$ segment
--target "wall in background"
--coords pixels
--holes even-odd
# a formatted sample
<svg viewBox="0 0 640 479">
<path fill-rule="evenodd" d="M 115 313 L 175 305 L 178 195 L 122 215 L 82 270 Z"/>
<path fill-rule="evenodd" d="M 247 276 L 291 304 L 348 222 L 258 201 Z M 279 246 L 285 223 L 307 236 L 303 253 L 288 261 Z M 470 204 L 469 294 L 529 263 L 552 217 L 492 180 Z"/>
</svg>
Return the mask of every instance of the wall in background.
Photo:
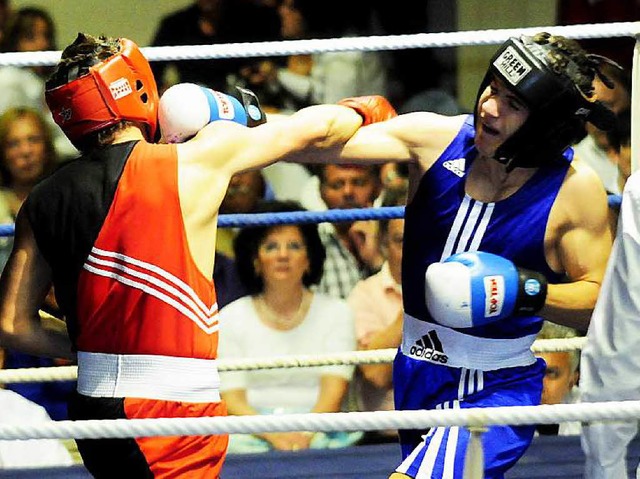
<svg viewBox="0 0 640 479">
<path fill-rule="evenodd" d="M 71 42 L 79 31 L 95 34 L 129 37 L 143 47 L 149 45 L 162 16 L 191 4 L 195 0 L 103 0 L 99 2 L 94 0 L 10 0 L 15 9 L 24 6 L 40 6 L 51 13 L 58 28 L 57 39 L 59 49 Z M 442 9 L 443 15 L 432 15 L 432 31 L 447 31 L 441 27 L 457 22 L 457 30 L 476 30 L 555 25 L 557 0 L 524 0 L 517 3 L 517 7 L 512 0 L 457 0 L 457 19 L 449 18 L 453 11 L 449 3 L 455 0 L 430 0 L 429 11 L 433 14 Z M 456 88 L 449 89 L 457 92 L 460 104 L 466 109 L 472 109 L 477 91 L 495 46 L 459 47 L 454 55 L 443 53 L 445 64 L 453 60 L 457 65 L 457 80 L 451 77 L 450 81 L 457 81 Z"/>
<path fill-rule="evenodd" d="M 511 0 L 458 0 L 458 30 L 462 31 L 543 26 L 551 26 L 556 24 L 557 0 L 534 0 L 515 3 Z M 489 61 L 498 45 L 472 46 L 458 48 L 458 65 L 457 86 L 458 98 L 461 106 L 469 111 L 473 110 L 479 86 L 486 72 Z"/>
<path fill-rule="evenodd" d="M 160 19 L 163 15 L 191 4 L 193 0 L 104 0 L 100 1 L 90 0 L 9 0 L 13 8 L 18 8 L 26 6 L 37 6 L 48 11 L 56 22 L 58 47 L 61 48 L 72 41 L 80 31 L 96 35 L 103 34 L 108 36 L 125 37 L 129 38 L 142 46 L 149 45 L 152 39 Z"/>
</svg>

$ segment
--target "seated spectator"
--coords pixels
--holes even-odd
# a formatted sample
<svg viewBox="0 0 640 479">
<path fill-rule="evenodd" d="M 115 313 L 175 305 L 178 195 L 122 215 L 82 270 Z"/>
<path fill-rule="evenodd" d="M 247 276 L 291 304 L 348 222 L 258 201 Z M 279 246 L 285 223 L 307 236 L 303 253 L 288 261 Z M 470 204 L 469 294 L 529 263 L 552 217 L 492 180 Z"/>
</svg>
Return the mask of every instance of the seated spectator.
<svg viewBox="0 0 640 479">
<path fill-rule="evenodd" d="M 619 191 L 622 192 L 627 180 L 631 174 L 631 113 L 630 109 L 624 109 L 616 115 L 617 120 L 616 127 L 607 132 L 607 142 L 610 146 L 607 152 L 611 162 L 616 165 Z M 608 193 L 609 209 L 609 218 L 610 228 L 614 238 L 616 233 L 622 198 L 621 194 Z"/>
<path fill-rule="evenodd" d="M 384 259 L 377 240 L 377 223 L 373 221 L 342 221 L 333 223 L 324 223 L 320 225 L 320 234 L 327 253 L 322 280 L 318 287 L 318 291 L 337 297 L 346 299 L 357 282 L 379 271 Z M 378 167 L 370 165 L 340 165 L 328 164 L 318 166 L 320 204 L 309 209 L 344 209 L 372 207 L 382 188 Z"/>
<path fill-rule="evenodd" d="M 279 40 L 279 24 L 277 15 L 273 8 L 250 0 L 194 0 L 191 4 L 167 15 L 161 19 L 152 42 L 152 46 L 205 45 L 238 42 Z M 181 82 L 197 83 L 222 92 L 229 90 L 227 77 L 235 73 L 246 65 L 257 63 L 254 59 L 227 58 L 227 59 L 182 60 L 178 62 L 153 62 L 152 66 L 160 93 L 173 84 Z"/>
<path fill-rule="evenodd" d="M 348 302 L 354 314 L 358 349 L 363 350 L 397 348 L 400 344 L 402 332 L 402 300 L 401 277 L 402 247 L 404 227 L 404 219 L 380 220 L 379 225 L 380 243 L 386 259 L 380 271 L 376 274 L 358 282 L 349 295 Z M 370 364 L 358 366 L 354 377 L 353 386 L 357 408 L 361 411 L 394 410 L 391 364 Z M 393 190 L 386 190 L 382 206 L 400 206 L 406 203 L 407 188 L 400 188 Z M 364 442 L 386 442 L 398 440 L 395 431 L 375 431 L 365 434 Z"/>
<path fill-rule="evenodd" d="M 599 130 L 589 123 L 586 123 L 587 135 L 578 143 L 574 147 L 575 155 L 577 159 L 589 165 L 598 175 L 608 193 L 621 194 L 620 186 L 619 173 L 617 166 L 609 155 L 611 147 L 606 132 Z M 612 65 L 605 65 L 602 70 L 612 83 L 613 88 L 607 87 L 601 78 L 596 77 L 593 84 L 596 98 L 617 114 L 626 109 L 630 109 L 631 95 L 631 77 L 629 72 L 620 69 Z"/>
<path fill-rule="evenodd" d="M 244 228 L 240 231 L 234 243 L 239 274 L 250 294 L 228 305 L 220 311 L 220 358 L 262 358 L 275 356 L 331 353 L 355 350 L 353 318 L 345 301 L 312 292 L 310 286 L 317 283 L 322 274 L 324 250 L 315 224 Z M 247 415 L 320 412 L 340 412 L 353 372 L 352 366 L 327 366 L 310 368 L 241 371 L 221 373 L 221 393 L 231 415 Z M 250 435 L 231 435 L 229 452 L 253 452 L 347 446 L 360 437 L 358 433 L 273 432 Z M 300 211 L 300 204 L 273 202 L 262 205 L 259 211 Z"/>
<path fill-rule="evenodd" d="M 571 404 L 579 402 L 579 391 L 578 387 L 580 350 L 538 353 L 536 354 L 546 362 L 546 371 L 543 380 L 543 387 L 541 404 Z M 581 431 L 580 422 L 574 421 L 548 425 L 537 425 L 537 433 L 545 435 L 578 435 Z M 578 332 L 570 328 L 546 321 L 536 339 L 566 339 L 576 337 Z"/>
<path fill-rule="evenodd" d="M 0 114 L 13 107 L 25 107 L 41 111 L 51 130 L 59 160 L 64 160 L 77 155 L 77 151 L 54 121 L 44 100 L 44 84 L 52 68 L 43 66 L 24 67 L 14 66 L 2 66 L 0 70 L 0 89 L 3 93 L 0 97 Z M 10 16 L 6 31 L 0 44 L 0 51 L 5 52 L 27 52 L 56 50 L 55 35 L 55 25 L 52 18 L 46 10 L 34 7 L 24 7 L 16 11 Z"/>
<path fill-rule="evenodd" d="M 215 283 L 216 296 L 218 308 L 222 308 L 228 304 L 248 294 L 248 292 L 240 280 L 235 261 L 224 254 L 216 252 L 215 257 L 213 278 Z"/>
<path fill-rule="evenodd" d="M 22 204 L 33 187 L 53 170 L 56 164 L 56 154 L 53 144 L 50 130 L 39 112 L 28 108 L 19 107 L 10 109 L 0 116 L 0 178 L 2 186 L 0 190 L 0 216 L 2 222 L 13 222 Z M 70 381 L 66 382 L 24 383 L 11 384 L 7 387 L 19 393 L 26 398 L 45 407 L 49 415 L 56 420 L 67 419 L 66 398 L 74 388 L 75 383 Z M 6 350 L 5 368 L 42 367 L 58 365 L 58 361 L 48 358 L 42 358 Z M 3 269 L 13 244 L 13 237 L 1 238 L 0 247 L 0 270 Z M 57 306 L 51 293 L 43 308 L 55 313 Z"/>
<path fill-rule="evenodd" d="M 387 96 L 387 68 L 384 52 L 345 51 L 347 52 L 326 52 L 314 53 L 311 57 L 299 56 L 291 57 L 286 65 L 269 64 L 263 63 L 262 69 L 254 74 L 249 85 L 256 84 L 255 88 L 264 91 L 272 91 L 272 97 L 279 97 L 279 108 L 287 110 L 296 110 L 312 104 L 327 103 L 334 103 L 345 97 L 376 94 Z M 351 37 L 371 34 L 370 13 L 367 8 L 357 3 L 343 2 L 339 0 L 284 0 L 278 10 L 281 20 L 281 30 L 283 38 L 290 39 Z"/>
<path fill-rule="evenodd" d="M 260 170 L 251 170 L 236 174 L 232 177 L 220 208 L 220 214 L 232 214 L 253 213 L 261 200 L 270 199 L 271 192 Z M 234 258 L 233 245 L 233 241 L 237 233 L 237 229 L 231 228 L 218 229 L 217 237 L 216 250 L 230 258 Z"/>
</svg>

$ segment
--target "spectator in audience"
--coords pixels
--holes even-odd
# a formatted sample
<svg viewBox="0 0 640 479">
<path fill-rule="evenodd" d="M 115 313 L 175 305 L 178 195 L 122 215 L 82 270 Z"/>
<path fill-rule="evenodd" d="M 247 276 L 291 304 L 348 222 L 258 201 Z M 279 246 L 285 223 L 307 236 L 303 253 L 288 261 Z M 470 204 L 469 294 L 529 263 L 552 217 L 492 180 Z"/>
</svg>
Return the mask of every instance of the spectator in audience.
<svg viewBox="0 0 640 479">
<path fill-rule="evenodd" d="M 28 108 L 18 107 L 7 110 L 0 117 L 0 175 L 2 186 L 0 190 L 0 210 L 3 223 L 13 223 L 22 204 L 33 187 L 53 170 L 56 164 L 56 155 L 50 130 L 39 112 Z M 7 387 L 44 407 L 52 418 L 59 420 L 67 418 L 66 400 L 74 385 L 73 381 L 29 383 L 12 384 Z M 7 350 L 5 360 L 5 368 L 44 367 L 61 364 L 59 360 L 38 357 Z M 3 269 L 13 244 L 13 237 L 1 238 L 0 255 L 0 269 Z M 51 292 L 44 309 L 53 312 L 58 309 Z"/>
<path fill-rule="evenodd" d="M 404 222 L 402 218 L 379 221 L 380 244 L 386 259 L 380 271 L 372 276 L 360 281 L 355 285 L 348 298 L 348 302 L 354 314 L 357 341 L 359 350 L 370 350 L 392 348 L 397 348 L 400 344 L 402 332 L 402 299 L 401 276 L 402 249 Z M 356 404 L 359 411 L 394 410 L 391 364 L 371 364 L 358 366 L 353 382 Z M 398 206 L 406 204 L 407 191 L 405 187 L 385 191 L 383 206 Z M 365 434 L 365 442 L 397 441 L 396 431 L 374 431 Z"/>
<path fill-rule="evenodd" d="M 309 288 L 321 278 L 325 254 L 316 224 L 296 225 L 250 227 L 242 229 L 234 242 L 240 276 L 250 293 L 222 309 L 220 315 L 220 358 L 260 358 L 285 355 L 316 354 L 356 350 L 352 314 L 344 301 L 314 292 Z M 231 415 L 249 415 L 306 412 L 340 412 L 353 372 L 352 366 L 327 366 L 286 370 L 258 370 L 221 373 L 221 392 Z M 355 441 L 360 434 L 337 433 L 275 432 L 247 436 L 233 435 L 230 439 L 230 452 L 254 452 L 272 449 L 285 450 L 343 446 Z M 300 211 L 301 205 L 291 202 L 267 202 L 260 206 L 259 211 Z"/>
<path fill-rule="evenodd" d="M 267 84 L 262 90 L 270 90 L 279 95 L 280 107 L 294 110 L 313 104 L 326 103 L 334 103 L 345 97 L 375 94 L 387 95 L 387 69 L 384 53 L 378 52 L 348 51 L 344 52 L 323 52 L 311 54 L 311 58 L 298 56 L 290 57 L 286 65 L 279 66 L 275 63 L 263 64 L 261 71 L 254 72 L 252 84 Z M 347 37 L 371 34 L 369 10 L 360 4 L 333 0 L 318 1 L 314 0 L 284 0 L 278 10 L 281 20 L 283 38 L 290 39 Z"/>
<path fill-rule="evenodd" d="M 340 221 L 332 224 L 324 223 L 320 225 L 320 234 L 327 253 L 322 279 L 318 287 L 319 291 L 345 300 L 357 282 L 379 271 L 384 260 L 377 238 L 377 221 Z M 375 199 L 381 194 L 381 184 L 378 166 L 369 165 L 328 165 L 319 166 L 318 171 L 320 194 L 323 205 L 329 209 L 372 208 Z"/>
<path fill-rule="evenodd" d="M 232 178 L 220 208 L 220 214 L 233 214 L 250 213 L 254 212 L 259 202 L 265 199 L 271 199 L 271 192 L 260 170 L 250 170 L 235 174 Z M 234 258 L 233 245 L 233 241 L 237 233 L 237 229 L 231 228 L 219 229 L 217 237 L 216 251 L 225 255 L 230 258 Z"/>
<path fill-rule="evenodd" d="M 617 167 L 618 173 L 618 183 L 619 191 L 623 191 L 627 180 L 631 175 L 631 113 L 630 109 L 624 109 L 617 114 L 617 122 L 616 127 L 607 133 L 607 141 L 610 146 L 608 153 L 611 160 Z M 609 204 L 609 215 L 611 230 L 614 237 L 616 233 L 622 197 L 620 194 L 609 194 L 608 198 Z"/>
<path fill-rule="evenodd" d="M 44 100 L 44 83 L 51 70 L 51 67 L 37 66 L 32 67 L 4 66 L 0 69 L 0 91 L 4 92 L 0 98 L 0 114 L 12 107 L 26 107 L 41 111 L 53 134 L 55 148 L 58 153 L 58 159 L 63 160 L 76 155 L 77 151 L 54 121 Z M 14 12 L 10 17 L 5 34 L 0 45 L 0 51 L 5 52 L 27 52 L 56 50 L 55 33 L 55 24 L 49 13 L 44 9 L 33 7 L 25 7 Z"/>
<path fill-rule="evenodd" d="M 7 110 L 0 117 L 0 185 L 0 222 L 5 223 L 13 223 L 20 208 L 27 195 L 35 184 L 52 171 L 56 163 L 56 155 L 50 130 L 42 115 L 35 109 L 19 107 Z M 0 238 L 0 272 L 3 268 L 11 251 L 13 243 L 13 237 Z"/>
<path fill-rule="evenodd" d="M 6 31 L 7 26 L 9 17 L 11 12 L 11 6 L 9 0 L 0 0 L 0 44 L 1 44 Z"/>
<path fill-rule="evenodd" d="M 626 108 L 618 112 L 617 117 L 617 123 L 616 128 L 607 133 L 608 138 L 608 142 L 611 146 L 609 152 L 613 162 L 617 165 L 618 171 L 618 182 L 619 190 L 622 191 L 627 180 L 631 175 L 631 112 L 630 108 Z"/>
<path fill-rule="evenodd" d="M 586 128 L 587 134 L 581 141 L 574 145 L 575 157 L 590 166 L 594 169 L 602 181 L 608 193 L 617 194 L 621 193 L 618 167 L 611 158 L 610 154 L 612 146 L 609 142 L 606 132 L 599 130 L 588 122 Z M 605 64 L 602 69 L 604 74 L 610 79 L 611 85 L 607 86 L 599 76 L 595 78 L 593 83 L 595 96 L 616 114 L 630 107 L 631 89 L 631 78 L 629 72 L 621 69 L 615 65 Z"/>
<path fill-rule="evenodd" d="M 273 8 L 247 0 L 195 0 L 192 4 L 162 18 L 152 42 L 152 46 L 198 45 L 206 45 L 222 43 L 279 40 L 279 23 L 277 15 Z M 237 71 L 246 65 L 256 63 L 254 59 L 234 59 L 183 60 L 174 63 L 168 62 L 153 62 L 152 67 L 161 93 L 174 83 L 185 82 L 197 83 L 221 91 L 228 91 L 227 76 Z M 173 69 L 173 80 L 168 70 L 170 65 Z"/>
<path fill-rule="evenodd" d="M 546 365 L 541 402 L 541 404 L 571 404 L 578 403 L 580 398 L 578 386 L 580 350 L 574 349 L 573 350 L 537 353 L 536 356 L 543 359 Z M 536 339 L 565 339 L 577 337 L 577 330 L 546 321 Z M 581 431 L 580 423 L 577 421 L 546 425 L 537 425 L 538 434 L 549 435 L 578 435 Z"/>
</svg>

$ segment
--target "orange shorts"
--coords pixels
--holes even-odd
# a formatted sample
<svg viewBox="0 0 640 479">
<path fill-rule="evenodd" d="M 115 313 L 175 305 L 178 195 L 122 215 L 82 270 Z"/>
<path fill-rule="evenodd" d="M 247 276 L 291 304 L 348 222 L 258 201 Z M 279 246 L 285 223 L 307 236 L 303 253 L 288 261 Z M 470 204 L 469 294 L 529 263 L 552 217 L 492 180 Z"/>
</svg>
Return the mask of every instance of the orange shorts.
<svg viewBox="0 0 640 479">
<path fill-rule="evenodd" d="M 131 477 L 165 479 L 182 478 L 186 477 L 196 479 L 204 478 L 214 479 L 219 477 L 228 445 L 228 435 L 210 435 L 206 436 L 186 436 L 150 437 L 123 439 L 77 440 L 78 447 L 87 468 L 96 478 Z M 132 398 L 93 398 L 75 393 L 69 404 L 69 417 L 76 420 L 101 419 L 123 419 L 226 416 L 226 406 L 223 402 L 213 403 L 192 403 Z"/>
</svg>

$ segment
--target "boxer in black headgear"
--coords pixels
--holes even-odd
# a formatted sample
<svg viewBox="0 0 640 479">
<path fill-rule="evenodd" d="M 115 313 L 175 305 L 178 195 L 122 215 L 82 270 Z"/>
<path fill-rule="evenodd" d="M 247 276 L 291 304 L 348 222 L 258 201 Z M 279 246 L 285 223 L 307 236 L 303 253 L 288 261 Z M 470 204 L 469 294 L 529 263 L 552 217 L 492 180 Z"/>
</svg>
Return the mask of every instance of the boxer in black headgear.
<svg viewBox="0 0 640 479">
<path fill-rule="evenodd" d="M 597 55 L 586 55 L 575 58 L 557 53 L 565 48 L 568 52 L 575 47 L 572 42 L 558 39 L 547 34 L 540 34 L 535 37 L 524 36 L 508 39 L 494 55 L 478 93 L 478 99 L 494 78 L 499 80 L 521 100 L 529 110 L 529 117 L 522 127 L 497 149 L 494 158 L 506 164 L 511 169 L 517 167 L 536 167 L 545 162 L 558 160 L 564 150 L 583 135 L 585 123 L 589 122 L 601 130 L 610 130 L 615 124 L 615 114 L 593 96 L 593 79 L 596 74 L 611 89 L 614 84 L 600 72 L 599 67 L 603 62 L 614 64 L 610 59 Z M 576 63 L 583 60 L 583 66 Z"/>
<path fill-rule="evenodd" d="M 491 62 L 479 92 L 473 115 L 451 117 L 425 112 L 412 113 L 361 128 L 341 150 L 337 158 L 321 151 L 309 161 L 354 163 L 409 162 L 410 194 L 405 212 L 402 281 L 404 312 L 403 337 L 393 370 L 396 408 L 406 410 L 532 405 L 540 403 L 545 364 L 529 350 L 544 319 L 586 330 L 600 287 L 612 243 L 607 218 L 607 197 L 598 176 L 587 166 L 574 162 L 570 145 L 586 121 L 605 129 L 613 122 L 613 114 L 593 96 L 592 82 L 599 74 L 599 66 L 608 60 L 588 54 L 573 40 L 543 33 L 530 37 L 511 38 L 499 47 Z M 400 431 L 403 459 L 392 478 L 430 479 L 435 477 L 462 478 L 470 431 L 455 426 Z M 483 434 L 484 478 L 499 479 L 524 454 L 535 432 L 530 426 L 492 426 Z M 367 110 L 367 99 L 351 98 L 343 102 Z"/>
</svg>

